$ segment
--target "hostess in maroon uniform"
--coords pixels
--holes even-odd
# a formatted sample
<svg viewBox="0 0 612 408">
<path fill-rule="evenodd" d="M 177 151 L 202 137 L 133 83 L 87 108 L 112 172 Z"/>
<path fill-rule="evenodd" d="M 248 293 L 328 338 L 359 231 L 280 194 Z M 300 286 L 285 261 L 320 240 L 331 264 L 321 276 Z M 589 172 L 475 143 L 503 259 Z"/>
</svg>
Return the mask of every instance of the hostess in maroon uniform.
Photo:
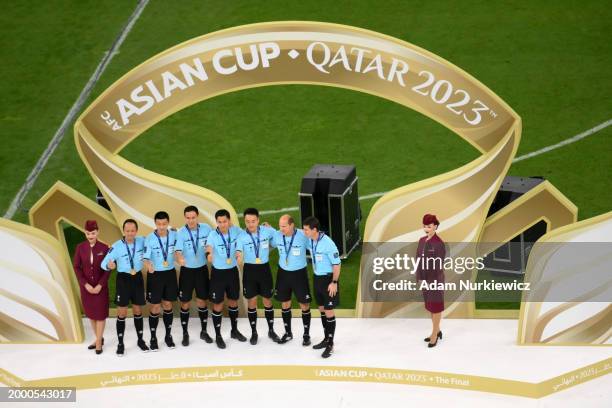
<svg viewBox="0 0 612 408">
<path fill-rule="evenodd" d="M 74 270 L 79 283 L 82 303 L 85 314 L 89 319 L 96 320 L 105 320 L 109 315 L 109 298 L 108 281 L 110 272 L 106 271 L 101 268 L 101 262 L 109 249 L 107 245 L 97 241 L 92 246 L 89 241 L 79 243 L 76 248 L 73 261 Z M 96 294 L 89 293 L 84 286 L 88 283 L 94 288 L 99 284 L 101 288 L 100 292 Z M 93 229 L 94 225 L 89 222 L 85 230 Z"/>
<path fill-rule="evenodd" d="M 417 272 L 417 281 L 425 281 L 429 284 L 436 282 L 439 283 L 444 283 L 444 270 L 439 266 L 443 265 L 445 256 L 445 246 L 443 241 L 435 232 L 431 239 L 426 236 L 419 239 L 417 253 L 417 257 L 420 258 L 419 265 Z M 426 309 L 432 313 L 438 313 L 444 311 L 444 292 L 441 290 L 422 290 Z"/>
</svg>

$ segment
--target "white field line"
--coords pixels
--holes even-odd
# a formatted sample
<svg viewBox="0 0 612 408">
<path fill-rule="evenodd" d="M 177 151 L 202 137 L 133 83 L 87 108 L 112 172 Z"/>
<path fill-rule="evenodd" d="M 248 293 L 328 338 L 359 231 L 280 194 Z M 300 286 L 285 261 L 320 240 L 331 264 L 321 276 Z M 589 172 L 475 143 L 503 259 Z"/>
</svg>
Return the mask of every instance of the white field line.
<svg viewBox="0 0 612 408">
<path fill-rule="evenodd" d="M 526 154 L 513 159 L 512 163 L 514 163 L 540 155 L 578 141 L 596 133 L 612 125 L 612 119 L 610 119 L 594 127 L 560 142 Z M 299 207 L 288 207 L 275 210 L 265 210 L 259 212 L 263 215 L 270 214 L 274 214 L 295 211 L 299 210 Z M 359 201 L 381 197 L 388 192 L 377 192 L 359 197 Z M 242 217 L 241 213 L 238 217 Z"/>
<path fill-rule="evenodd" d="M 111 47 L 104 55 L 75 102 L 67 114 L 51 140 L 11 203 L 3 217 L 11 219 L 19 208 L 45 166 L 65 135 L 66 131 L 86 101 L 95 85 L 119 49 L 149 1 L 150 0 L 140 0 L 137 6 L 129 18 L 119 35 L 114 41 Z"/>
<path fill-rule="evenodd" d="M 581 133 L 564 140 L 560 142 L 526 154 L 513 159 L 513 163 L 514 163 L 533 157 L 537 156 L 578 141 L 598 132 L 599 131 L 604 129 L 612 124 L 612 119 L 610 119 L 596 126 Z"/>
<path fill-rule="evenodd" d="M 77 100 L 70 110 L 44 152 L 13 200 L 3 218 L 12 218 L 48 161 L 62 139 L 68 126 L 72 121 L 89 95 L 95 84 L 108 65 L 131 30 L 147 4 L 150 0 L 141 0 L 127 22 L 120 34 L 111 47 L 105 54 L 98 66 L 83 89 Z M 612 124 L 612 118 L 594 127 L 560 142 L 512 159 L 514 163 L 537 156 L 578 141 L 598 132 Z M 259 213 L 263 215 L 295 211 L 300 207 L 288 207 L 274 210 L 264 210 Z M 359 197 L 359 200 L 366 200 L 383 196 L 387 192 L 378 192 Z"/>
</svg>

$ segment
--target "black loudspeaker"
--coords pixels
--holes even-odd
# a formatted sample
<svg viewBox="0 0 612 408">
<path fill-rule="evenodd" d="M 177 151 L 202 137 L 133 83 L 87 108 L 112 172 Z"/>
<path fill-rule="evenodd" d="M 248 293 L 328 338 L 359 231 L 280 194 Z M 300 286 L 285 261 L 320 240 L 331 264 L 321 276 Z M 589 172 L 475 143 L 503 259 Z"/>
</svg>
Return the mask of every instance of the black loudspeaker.
<svg viewBox="0 0 612 408">
<path fill-rule="evenodd" d="M 355 166 L 349 165 L 337 165 L 315 164 L 303 178 L 299 195 L 301 219 L 302 223 L 308 216 L 315 216 L 320 222 L 322 231 L 331 237 L 338 248 L 341 258 L 346 258 L 356 248 L 360 241 L 360 226 L 361 214 L 359 205 L 358 186 Z"/>
<path fill-rule="evenodd" d="M 500 275 L 520 275 L 524 274 L 529 254 L 534 243 L 539 238 L 546 233 L 547 224 L 543 221 L 539 221 L 522 233 L 516 236 L 485 257 L 484 261 L 485 269 Z M 545 180 L 542 176 L 526 177 L 507 176 L 502 183 L 490 208 L 488 214 L 490 216 L 503 208 Z"/>
</svg>

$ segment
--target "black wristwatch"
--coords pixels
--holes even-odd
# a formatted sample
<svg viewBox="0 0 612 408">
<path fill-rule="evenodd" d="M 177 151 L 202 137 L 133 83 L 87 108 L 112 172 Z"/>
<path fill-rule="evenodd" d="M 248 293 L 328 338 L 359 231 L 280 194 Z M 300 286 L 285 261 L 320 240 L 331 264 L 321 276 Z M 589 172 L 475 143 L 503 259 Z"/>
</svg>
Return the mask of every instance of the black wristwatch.
<svg viewBox="0 0 612 408">
<path fill-rule="evenodd" d="M 334 284 L 338 284 L 338 281 L 336 280 L 332 280 L 333 285 Z"/>
</svg>

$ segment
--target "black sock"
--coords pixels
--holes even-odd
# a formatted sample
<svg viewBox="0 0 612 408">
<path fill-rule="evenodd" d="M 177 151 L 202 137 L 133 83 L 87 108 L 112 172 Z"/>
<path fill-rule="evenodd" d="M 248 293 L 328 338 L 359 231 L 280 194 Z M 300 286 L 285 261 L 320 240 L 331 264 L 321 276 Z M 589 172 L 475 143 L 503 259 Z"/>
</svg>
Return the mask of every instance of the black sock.
<svg viewBox="0 0 612 408">
<path fill-rule="evenodd" d="M 290 308 L 286 309 L 282 308 L 282 317 L 286 333 L 291 333 L 291 310 Z"/>
<path fill-rule="evenodd" d="M 137 335 L 140 341 L 143 337 L 143 319 L 142 315 L 134 315 L 134 324 Z"/>
<path fill-rule="evenodd" d="M 334 336 L 335 332 L 336 324 L 335 316 L 332 317 L 327 319 L 327 332 L 328 330 L 327 337 L 329 345 L 333 344 Z"/>
<path fill-rule="evenodd" d="M 324 331 L 324 339 L 327 339 L 327 318 L 324 311 L 322 311 L 321 314 L 321 320 Z"/>
<path fill-rule="evenodd" d="M 228 313 L 230 318 L 231 326 L 231 330 L 236 332 L 237 328 L 238 308 L 239 307 L 228 307 Z"/>
<path fill-rule="evenodd" d="M 190 315 L 189 309 L 185 310 L 181 308 L 180 313 L 180 317 L 181 325 L 183 330 L 183 334 L 188 334 L 188 333 L 189 313 Z"/>
<path fill-rule="evenodd" d="M 251 326 L 252 332 L 255 333 L 257 332 L 256 326 L 257 322 L 257 311 L 258 310 L 249 308 L 248 311 L 248 316 L 249 322 Z"/>
<path fill-rule="evenodd" d="M 311 314 L 310 309 L 306 311 L 302 310 L 302 318 L 304 329 L 304 334 L 305 336 L 309 335 L 310 326 L 311 320 Z"/>
<path fill-rule="evenodd" d="M 166 332 L 166 336 L 170 336 L 171 335 L 171 331 L 173 319 L 173 311 L 171 310 L 167 310 L 169 311 L 164 310 L 163 313 L 163 320 Z"/>
<path fill-rule="evenodd" d="M 216 336 L 221 336 L 221 330 L 222 316 L 221 312 L 212 311 L 212 318 Z"/>
<path fill-rule="evenodd" d="M 207 329 L 208 310 L 207 307 L 202 308 L 198 307 L 198 313 L 201 323 L 201 330 L 205 332 Z"/>
<path fill-rule="evenodd" d="M 272 306 L 270 307 L 265 307 L 265 318 L 267 322 L 269 330 L 273 330 L 274 320 L 274 310 Z"/>
<path fill-rule="evenodd" d="M 158 324 L 159 318 L 159 314 L 150 313 L 149 318 L 149 325 L 152 339 L 156 337 L 156 331 Z"/>
<path fill-rule="evenodd" d="M 117 317 L 116 324 L 116 329 L 118 338 L 118 342 L 119 344 L 123 344 L 123 340 L 125 329 L 125 317 L 121 318 L 122 317 Z"/>
</svg>

